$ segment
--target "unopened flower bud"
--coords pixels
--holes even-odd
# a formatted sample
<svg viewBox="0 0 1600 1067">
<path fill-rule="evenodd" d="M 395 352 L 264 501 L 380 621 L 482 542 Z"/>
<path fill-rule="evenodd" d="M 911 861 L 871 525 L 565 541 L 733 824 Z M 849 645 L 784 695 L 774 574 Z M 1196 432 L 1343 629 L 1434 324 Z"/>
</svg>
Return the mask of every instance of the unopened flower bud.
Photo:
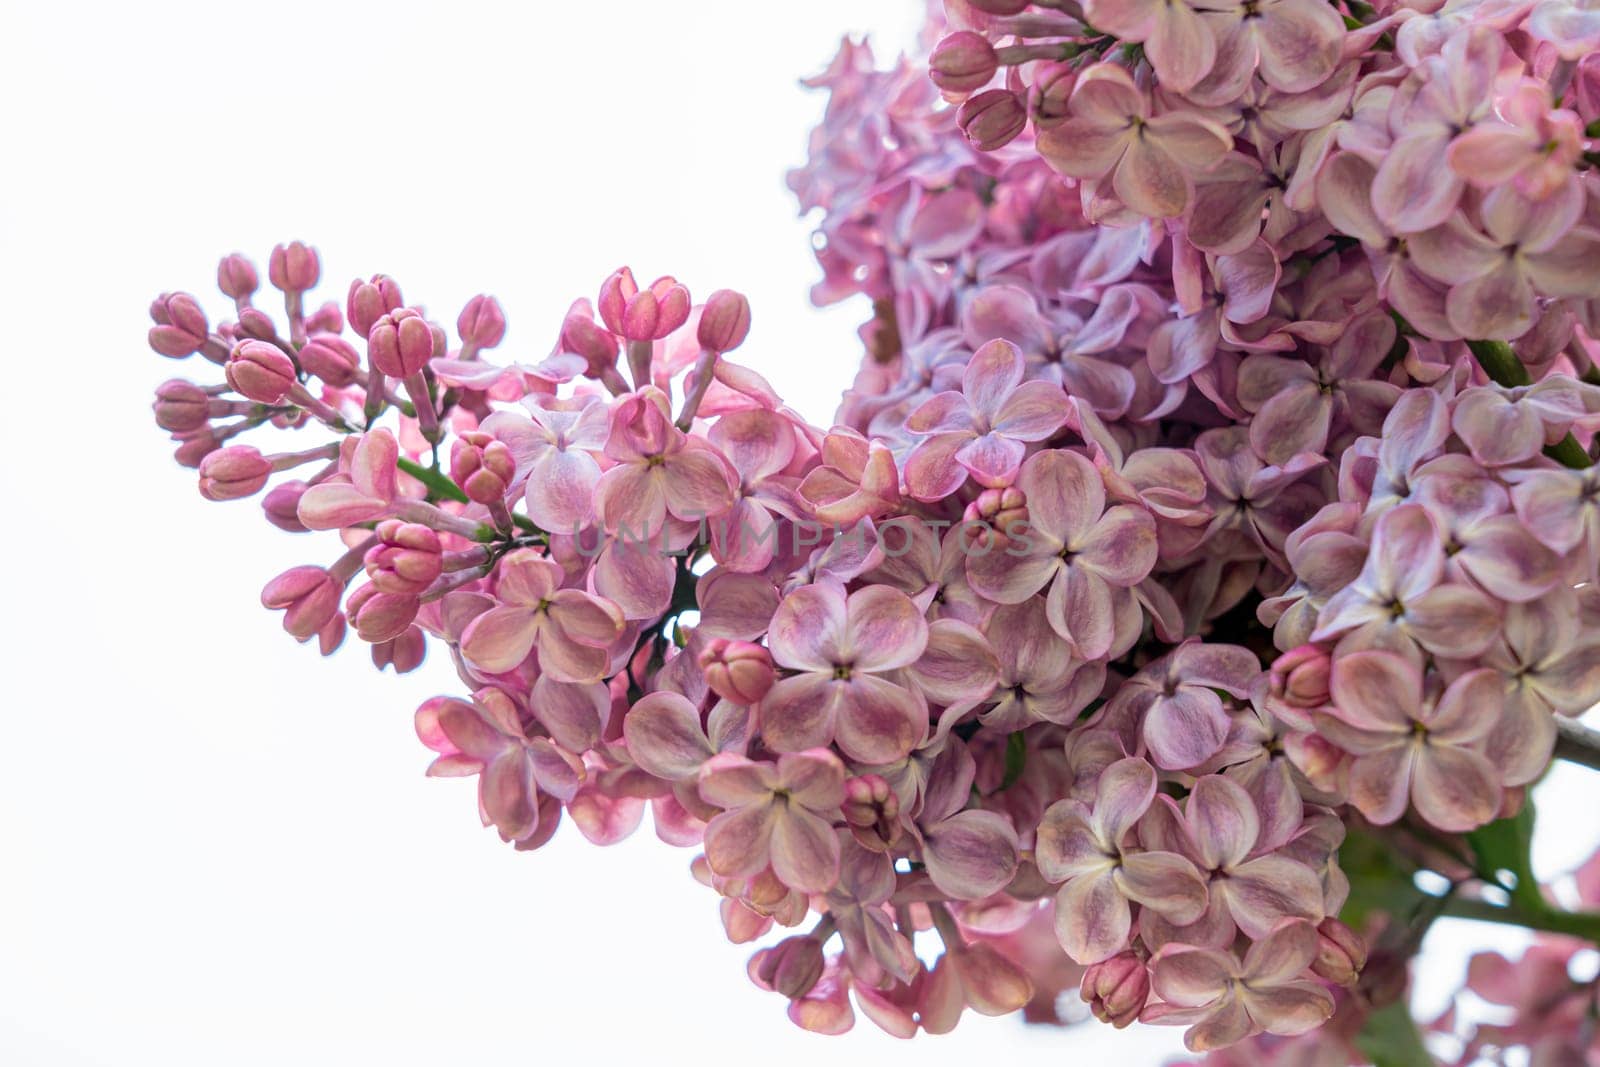
<svg viewBox="0 0 1600 1067">
<path fill-rule="evenodd" d="M 421 604 L 415 595 L 386 593 L 369 583 L 355 590 L 346 601 L 346 616 L 360 638 L 370 643 L 377 643 L 398 638 L 413 622 Z"/>
<path fill-rule="evenodd" d="M 957 117 L 958 124 L 971 144 L 980 151 L 990 151 L 1000 148 L 1018 136 L 1026 126 L 1027 118 L 1026 110 L 1017 94 L 1007 89 L 991 89 L 974 95 L 960 107 Z"/>
<path fill-rule="evenodd" d="M 347 294 L 346 316 L 353 330 L 363 338 L 368 337 L 372 328 L 382 316 L 403 307 L 403 300 L 398 283 L 386 275 L 373 275 L 369 281 L 353 280 Z"/>
<path fill-rule="evenodd" d="M 1062 124 L 1070 117 L 1069 104 L 1072 91 L 1076 83 L 1076 70 L 1067 63 L 1047 65 L 1034 75 L 1031 93 L 1031 118 L 1037 130 Z"/>
<path fill-rule="evenodd" d="M 298 383 L 294 363 L 281 349 L 269 342 L 257 340 L 246 340 L 235 346 L 225 367 L 226 380 L 233 389 L 250 400 L 266 404 L 277 404 Z"/>
<path fill-rule="evenodd" d="M 1007 1015 L 1024 1007 L 1033 997 L 1032 982 L 1025 971 L 991 945 L 976 941 L 951 951 L 951 961 L 959 977 L 967 1004 L 980 1014 L 991 1016 Z"/>
<path fill-rule="evenodd" d="M 1021 490 L 1015 487 L 985 489 L 967 505 L 963 515 L 963 525 L 972 544 L 991 550 L 1007 546 L 1013 538 L 1023 536 L 1028 520 L 1027 500 Z"/>
<path fill-rule="evenodd" d="M 242 255 L 236 253 L 224 257 L 219 263 L 217 273 L 217 283 L 220 290 L 229 297 L 237 301 L 247 299 L 259 288 L 259 279 L 254 265 Z"/>
<path fill-rule="evenodd" d="M 284 610 L 283 628 L 298 640 L 307 640 L 322 630 L 337 613 L 343 588 L 341 583 L 321 567 L 306 565 L 289 569 L 268 582 L 261 592 L 261 604 L 269 610 Z"/>
<path fill-rule="evenodd" d="M 789 937 L 762 951 L 754 969 L 757 977 L 763 984 L 791 1000 L 798 999 L 811 991 L 820 979 L 825 968 L 825 960 L 822 944 L 817 938 L 807 935 Z"/>
<path fill-rule="evenodd" d="M 324 302 L 313 312 L 306 317 L 305 328 L 309 335 L 324 334 L 335 335 L 341 332 L 344 326 L 344 314 L 338 303 L 330 300 Z"/>
<path fill-rule="evenodd" d="M 736 704 L 748 706 L 758 702 L 774 686 L 775 674 L 771 656 L 763 646 L 748 641 L 733 641 L 719 638 L 711 641 L 701 653 L 699 663 L 708 685 L 719 696 Z"/>
<path fill-rule="evenodd" d="M 899 797 L 884 778 L 873 773 L 845 780 L 845 800 L 841 808 L 841 812 L 853 835 L 862 846 L 874 851 L 883 852 L 894 846 L 901 836 Z"/>
<path fill-rule="evenodd" d="M 395 519 L 388 519 L 378 523 L 375 531 L 379 542 L 365 553 L 364 564 L 369 578 L 379 592 L 418 595 L 427 589 L 442 572 L 442 547 L 437 533 L 428 526 Z"/>
<path fill-rule="evenodd" d="M 197 469 L 207 456 L 217 451 L 221 446 L 211 426 L 203 425 L 198 429 L 176 435 L 175 439 L 180 442 L 174 453 L 174 458 L 181 466 L 192 469 Z"/>
<path fill-rule="evenodd" d="M 332 655 L 343 643 L 347 630 L 347 624 L 343 614 L 336 611 L 324 626 L 316 634 L 320 654 L 325 657 Z"/>
<path fill-rule="evenodd" d="M 151 348 L 159 354 L 172 358 L 181 358 L 191 355 L 205 343 L 209 334 L 208 319 L 193 297 L 183 292 L 161 295 L 150 305 L 150 315 L 155 324 L 146 335 Z"/>
<path fill-rule="evenodd" d="M 1353 986 L 1366 961 L 1366 947 L 1362 939 L 1350 927 L 1331 916 L 1322 920 L 1317 929 L 1319 940 L 1317 955 L 1310 966 L 1313 973 L 1326 980 L 1343 986 Z"/>
<path fill-rule="evenodd" d="M 203 389 L 191 382 L 180 379 L 173 379 L 158 385 L 152 407 L 157 425 L 171 433 L 184 433 L 196 430 L 205 425 L 210 417 L 211 398 Z"/>
<path fill-rule="evenodd" d="M 561 345 L 564 350 L 581 356 L 587 363 L 586 376 L 597 379 L 609 369 L 615 368 L 619 347 L 616 337 L 602 328 L 585 315 L 575 313 L 568 316 L 564 321 L 561 334 Z"/>
<path fill-rule="evenodd" d="M 435 353 L 434 335 L 430 326 L 415 309 L 404 308 L 385 314 L 376 321 L 368 335 L 368 352 L 372 365 L 381 373 L 391 377 L 404 379 L 421 372 Z"/>
<path fill-rule="evenodd" d="M 1151 985 L 1148 968 L 1134 953 L 1126 951 L 1091 966 L 1085 972 L 1080 984 L 1080 996 L 1088 1004 L 1095 1018 L 1121 1029 L 1132 1023 L 1143 1009 L 1149 996 Z"/>
<path fill-rule="evenodd" d="M 342 388 L 356 381 L 360 368 L 360 355 L 353 345 L 336 335 L 329 333 L 313 336 L 299 352 L 299 359 L 303 369 L 334 388 Z"/>
<path fill-rule="evenodd" d="M 379 670 L 392 666 L 397 674 L 405 674 L 418 668 L 424 660 L 426 651 L 426 636 L 420 628 L 413 624 L 397 637 L 387 641 L 374 643 L 371 648 L 372 661 Z"/>
<path fill-rule="evenodd" d="M 717 290 L 710 295 L 702 311 L 697 330 L 697 340 L 702 348 L 720 353 L 731 351 L 743 343 L 749 331 L 751 318 L 749 302 L 742 294 L 729 290 Z"/>
<path fill-rule="evenodd" d="M 219 501 L 245 498 L 253 495 L 264 487 L 273 469 L 272 463 L 252 446 L 237 445 L 210 452 L 199 463 L 199 489 L 208 500 Z"/>
<path fill-rule="evenodd" d="M 274 247 L 269 259 L 269 279 L 275 287 L 285 292 L 304 292 L 315 287 L 320 277 L 320 262 L 316 251 L 298 240 L 285 245 L 281 244 Z"/>
<path fill-rule="evenodd" d="M 688 290 L 669 276 L 658 278 L 646 289 L 639 289 L 630 269 L 624 266 L 608 277 L 602 286 L 597 303 L 601 318 L 611 332 L 632 341 L 645 341 L 661 339 L 687 321 L 690 307 Z"/>
<path fill-rule="evenodd" d="M 475 503 L 486 504 L 503 501 L 515 476 L 515 460 L 507 446 L 488 433 L 469 431 L 459 435 L 453 444 L 451 458 L 451 477 Z"/>
<path fill-rule="evenodd" d="M 298 507 L 300 498 L 308 487 L 306 482 L 298 480 L 289 480 L 275 486 L 262 497 L 262 505 L 265 518 L 274 526 L 287 532 L 296 533 L 307 532 L 308 528 L 298 518 Z"/>
<path fill-rule="evenodd" d="M 994 48 L 983 35 L 970 31 L 961 31 L 949 35 L 939 42 L 929 58 L 930 77 L 941 92 L 954 96 L 962 96 L 980 89 L 992 79 L 998 68 L 998 59 Z"/>
<path fill-rule="evenodd" d="M 1327 650 L 1307 643 L 1280 655 L 1270 666 L 1271 690 L 1274 696 L 1286 703 L 1299 708 L 1315 708 L 1327 705 L 1330 699 L 1331 658 Z"/>
<path fill-rule="evenodd" d="M 276 326 L 270 315 L 255 307 L 246 307 L 239 310 L 236 334 L 242 338 L 249 338 L 261 340 L 270 340 L 276 336 Z"/>
<path fill-rule="evenodd" d="M 457 332 L 464 344 L 474 348 L 492 348 L 499 344 L 505 335 L 506 324 L 503 310 L 496 299 L 487 295 L 477 295 L 469 300 L 458 317 Z"/>
</svg>

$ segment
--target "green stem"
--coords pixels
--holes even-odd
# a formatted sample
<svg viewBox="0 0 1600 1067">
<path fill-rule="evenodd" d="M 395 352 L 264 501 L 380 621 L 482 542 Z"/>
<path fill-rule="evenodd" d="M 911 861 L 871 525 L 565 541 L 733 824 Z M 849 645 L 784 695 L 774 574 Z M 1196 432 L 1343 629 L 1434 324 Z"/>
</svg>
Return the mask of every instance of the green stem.
<svg viewBox="0 0 1600 1067">
<path fill-rule="evenodd" d="M 1519 926 L 1532 930 L 1573 936 L 1600 944 L 1600 912 L 1573 912 L 1551 909 L 1534 912 L 1516 905 L 1504 906 L 1493 904 L 1483 900 L 1456 897 L 1447 901 L 1443 909 L 1443 915 L 1457 918 Z"/>
<path fill-rule="evenodd" d="M 420 465 L 401 456 L 397 461 L 398 468 L 424 484 L 435 497 L 469 504 L 469 499 L 465 492 L 443 473 Z"/>
<path fill-rule="evenodd" d="M 1474 357 L 1490 379 L 1500 385 L 1509 388 L 1528 386 L 1532 383 L 1531 376 L 1507 343 L 1500 341 L 1467 340 L 1467 344 Z M 1585 469 L 1592 464 L 1589 455 L 1572 435 L 1568 435 L 1559 442 L 1544 449 L 1546 455 L 1567 467 L 1575 469 Z"/>
</svg>

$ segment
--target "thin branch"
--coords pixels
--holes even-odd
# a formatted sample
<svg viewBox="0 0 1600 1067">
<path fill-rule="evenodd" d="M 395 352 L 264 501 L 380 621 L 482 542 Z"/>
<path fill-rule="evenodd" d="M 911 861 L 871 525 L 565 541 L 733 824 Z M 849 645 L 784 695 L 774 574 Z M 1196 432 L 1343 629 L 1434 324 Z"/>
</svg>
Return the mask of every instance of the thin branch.
<svg viewBox="0 0 1600 1067">
<path fill-rule="evenodd" d="M 1555 719 L 1557 730 L 1557 739 L 1554 751 L 1555 758 L 1561 759 L 1600 771 L 1600 731 L 1592 729 L 1575 720 L 1558 714 Z"/>
</svg>

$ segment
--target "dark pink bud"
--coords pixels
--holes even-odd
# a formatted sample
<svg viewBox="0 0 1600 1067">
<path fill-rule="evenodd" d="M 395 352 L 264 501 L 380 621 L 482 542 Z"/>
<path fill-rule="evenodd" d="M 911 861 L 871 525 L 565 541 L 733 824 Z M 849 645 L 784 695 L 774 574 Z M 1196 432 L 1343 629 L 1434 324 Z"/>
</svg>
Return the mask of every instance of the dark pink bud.
<svg viewBox="0 0 1600 1067">
<path fill-rule="evenodd" d="M 245 307 L 238 312 L 237 333 L 243 337 L 264 340 L 269 340 L 276 336 L 276 327 L 270 315 L 254 307 Z"/>
<path fill-rule="evenodd" d="M 901 835 L 899 798 L 884 778 L 874 773 L 848 779 L 845 783 L 845 799 L 841 811 L 855 838 L 863 847 L 880 852 L 887 851 L 897 843 Z"/>
<path fill-rule="evenodd" d="M 174 454 L 174 458 L 181 466 L 192 469 L 198 468 L 204 459 L 221 447 L 211 427 L 207 425 L 196 430 L 178 435 L 179 445 Z"/>
<path fill-rule="evenodd" d="M 424 660 L 426 651 L 426 638 L 424 632 L 413 624 L 397 637 L 388 641 L 373 644 L 371 650 L 373 664 L 380 670 L 392 666 L 397 674 L 405 674 L 418 668 Z"/>
<path fill-rule="evenodd" d="M 295 533 L 306 532 L 308 528 L 301 523 L 298 516 L 299 499 L 308 487 L 306 481 L 290 480 L 274 486 L 261 500 L 265 517 L 273 525 L 287 532 Z"/>
<path fill-rule="evenodd" d="M 248 299 L 259 287 L 259 279 L 254 265 L 241 254 L 236 253 L 224 257 L 219 263 L 217 274 L 217 283 L 220 290 L 235 301 Z"/>
<path fill-rule="evenodd" d="M 478 295 L 469 300 L 458 317 L 457 332 L 464 344 L 479 348 L 492 348 L 499 344 L 505 335 L 506 324 L 503 310 L 496 299 L 487 295 Z"/>
<path fill-rule="evenodd" d="M 152 405 L 157 425 L 171 433 L 184 433 L 196 430 L 205 425 L 210 415 L 211 398 L 196 384 L 180 379 L 174 379 L 163 383 L 156 389 L 156 398 Z"/>
<path fill-rule="evenodd" d="M 711 641 L 699 656 L 699 664 L 711 689 L 721 697 L 739 705 L 752 705 L 764 697 L 774 684 L 775 674 L 770 654 L 763 646 L 745 641 L 735 641 L 719 638 Z"/>
<path fill-rule="evenodd" d="M 264 487 L 272 471 L 272 464 L 256 449 L 249 446 L 237 445 L 210 452 L 199 463 L 199 489 L 208 500 L 218 501 L 245 498 L 253 495 Z"/>
<path fill-rule="evenodd" d="M 347 294 L 346 316 L 353 330 L 363 338 L 368 337 L 373 326 L 384 314 L 402 308 L 403 300 L 397 281 L 385 275 L 376 274 L 369 281 L 353 280 Z"/>
<path fill-rule="evenodd" d="M 303 370 L 335 388 L 342 388 L 355 382 L 360 370 L 360 356 L 355 347 L 340 337 L 329 333 L 313 336 L 299 352 L 299 359 Z"/>
<path fill-rule="evenodd" d="M 1086 969 L 1080 985 L 1080 997 L 1088 1003 L 1095 1017 L 1120 1029 L 1132 1023 L 1143 1009 L 1150 994 L 1150 978 L 1147 966 L 1132 952 L 1124 952 Z"/>
<path fill-rule="evenodd" d="M 385 375 L 402 379 L 421 372 L 435 353 L 434 334 L 429 325 L 415 309 L 404 308 L 382 315 L 372 327 L 368 336 L 368 352 L 372 365 Z"/>
<path fill-rule="evenodd" d="M 235 346 L 225 367 L 226 380 L 233 389 L 250 400 L 266 404 L 277 404 L 298 383 L 294 364 L 282 350 L 269 342 L 257 340 L 246 340 Z"/>
<path fill-rule="evenodd" d="M 1051 65 L 1035 74 L 1032 89 L 1032 120 L 1036 128 L 1049 128 L 1063 123 L 1070 115 L 1069 100 L 1076 81 L 1076 70 L 1065 63 Z"/>
<path fill-rule="evenodd" d="M 1318 926 L 1319 943 L 1317 956 L 1311 965 L 1312 971 L 1327 981 L 1346 986 L 1353 986 L 1366 962 L 1366 947 L 1362 939 L 1349 927 L 1334 917 L 1326 917 Z"/>
<path fill-rule="evenodd" d="M 381 593 L 421 595 L 442 573 L 442 547 L 437 533 L 425 525 L 389 519 L 378 523 L 375 531 L 379 541 L 365 554 L 364 563 L 369 578 Z"/>
<path fill-rule="evenodd" d="M 209 334 L 209 326 L 205 315 L 194 298 L 184 292 L 160 295 L 150 306 L 150 315 L 156 324 L 148 332 L 148 341 L 152 349 L 159 354 L 172 358 L 182 358 L 192 354 L 204 344 Z"/>
<path fill-rule="evenodd" d="M 399 637 L 413 622 L 420 605 L 418 597 L 410 595 L 385 593 L 369 583 L 355 590 L 346 601 L 346 616 L 360 638 L 370 643 L 389 641 Z"/>
<path fill-rule="evenodd" d="M 1331 699 L 1330 692 L 1331 658 L 1327 650 L 1308 644 L 1291 650 L 1278 657 L 1271 665 L 1269 675 L 1273 695 L 1285 703 L 1302 708 L 1324 707 Z"/>
<path fill-rule="evenodd" d="M 1022 102 L 1017 94 L 1005 89 L 992 89 L 977 94 L 966 101 L 958 111 L 958 123 L 971 144 L 982 151 L 991 151 L 1007 144 L 1021 133 L 1026 126 L 1027 114 Z"/>
<path fill-rule="evenodd" d="M 719 290 L 712 293 L 702 311 L 698 326 L 697 340 L 702 348 L 719 353 L 731 351 L 743 343 L 749 331 L 751 319 L 749 302 L 742 294 L 729 290 Z"/>
<path fill-rule="evenodd" d="M 285 611 L 283 623 L 285 630 L 299 640 L 307 640 L 322 630 L 337 613 L 343 585 L 321 567 L 306 565 L 289 569 L 268 582 L 261 592 L 261 602 L 267 609 Z"/>
<path fill-rule="evenodd" d="M 347 624 L 342 613 L 336 612 L 316 635 L 320 654 L 325 657 L 333 654 L 343 643 L 347 630 Z"/>
<path fill-rule="evenodd" d="M 619 346 L 615 336 L 582 314 L 571 314 L 564 321 L 561 336 L 562 349 L 580 355 L 588 364 L 586 375 L 592 378 L 598 378 L 608 369 L 615 367 L 619 350 Z"/>
<path fill-rule="evenodd" d="M 507 446 L 489 434 L 470 430 L 459 435 L 453 444 L 451 458 L 451 477 L 473 501 L 483 504 L 503 501 L 515 476 L 515 460 Z"/>
<path fill-rule="evenodd" d="M 983 35 L 969 31 L 961 31 L 945 37 L 936 47 L 930 57 L 930 77 L 942 92 L 955 96 L 962 96 L 980 89 L 992 79 L 998 68 L 998 59 L 994 48 Z"/>
<path fill-rule="evenodd" d="M 320 262 L 316 251 L 303 243 L 296 241 L 288 244 L 275 246 L 269 258 L 269 279 L 276 288 L 286 292 L 304 292 L 314 287 L 320 276 Z"/>
<path fill-rule="evenodd" d="M 758 980 L 771 989 L 792 1000 L 801 998 L 812 990 L 820 979 L 825 968 L 825 959 L 821 942 L 815 937 L 806 935 L 789 937 L 763 951 L 754 968 Z"/>
<path fill-rule="evenodd" d="M 597 309 L 602 321 L 613 334 L 624 334 L 623 319 L 627 304 L 640 292 L 630 268 L 625 266 L 614 272 L 603 282 L 597 302 Z"/>
</svg>

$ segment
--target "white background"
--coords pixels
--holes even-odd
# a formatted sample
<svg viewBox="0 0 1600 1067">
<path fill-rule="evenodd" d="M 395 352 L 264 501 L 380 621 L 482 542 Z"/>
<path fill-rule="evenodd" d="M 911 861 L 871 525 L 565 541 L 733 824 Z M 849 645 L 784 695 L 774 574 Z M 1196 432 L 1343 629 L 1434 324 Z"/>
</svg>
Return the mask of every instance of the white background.
<svg viewBox="0 0 1600 1067">
<path fill-rule="evenodd" d="M 546 851 L 519 856 L 477 825 L 471 782 L 428 781 L 410 712 L 426 695 L 460 688 L 442 661 L 404 679 L 376 675 L 355 640 L 330 662 L 293 643 L 256 601 L 262 581 L 291 564 L 332 560 L 328 538 L 285 536 L 260 521 L 257 503 L 205 504 L 148 415 L 149 390 L 166 376 L 211 372 L 199 359 L 178 367 L 144 347 L 147 301 L 164 288 L 202 293 L 215 317 L 214 261 L 229 250 L 264 258 L 273 242 L 303 237 L 323 252 L 324 296 L 340 300 L 350 277 L 384 271 L 446 322 L 475 291 L 498 294 L 512 324 L 499 356 L 542 357 L 568 304 L 625 262 L 646 279 L 670 271 L 698 294 L 735 286 L 751 296 L 756 327 L 741 354 L 815 421 L 826 421 L 858 358 L 859 305 L 818 313 L 805 300 L 817 272 L 781 172 L 799 160 L 822 101 L 795 80 L 823 66 L 844 31 L 873 32 L 886 59 L 914 38 L 914 0 L 467 3 L 275 3 L 8 3 L 0 46 L 0 293 L 4 294 L 3 528 L 6 556 L 0 782 L 0 1061 L 9 1064 L 433 1064 L 482 1055 L 510 1064 L 560 1054 L 717 1062 L 881 1059 L 891 1043 L 864 1020 L 843 1040 L 804 1035 L 742 973 L 747 951 L 722 940 L 714 897 L 686 874 L 690 854 L 658 843 L 648 829 L 616 849 L 594 849 L 568 827 Z M 1071 1054 L 1151 1063 L 1180 1048 L 1177 1031 L 1088 1026 L 1064 1033 L 969 1016 L 953 1036 L 916 1042 L 927 1062 Z M 1592 780 L 1565 777 L 1566 839 L 1540 842 L 1545 869 L 1576 863 L 1592 840 Z M 1435 1007 L 1459 977 L 1463 953 L 1497 931 L 1446 923 L 1422 992 Z"/>
</svg>

